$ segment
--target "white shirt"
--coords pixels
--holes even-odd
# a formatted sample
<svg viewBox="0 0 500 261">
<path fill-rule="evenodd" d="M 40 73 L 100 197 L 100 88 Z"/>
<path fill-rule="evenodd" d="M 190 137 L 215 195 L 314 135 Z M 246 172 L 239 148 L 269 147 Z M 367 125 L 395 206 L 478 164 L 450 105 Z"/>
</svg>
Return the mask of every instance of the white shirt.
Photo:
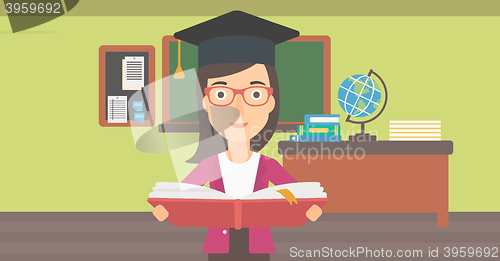
<svg viewBox="0 0 500 261">
<path fill-rule="evenodd" d="M 251 158 L 247 161 L 243 163 L 239 164 L 231 162 L 227 157 L 226 152 L 223 152 L 218 154 L 219 163 L 225 191 L 225 193 L 235 198 L 241 198 L 252 193 L 253 193 L 257 172 L 258 167 L 260 159 L 260 154 L 253 152 Z"/>
</svg>

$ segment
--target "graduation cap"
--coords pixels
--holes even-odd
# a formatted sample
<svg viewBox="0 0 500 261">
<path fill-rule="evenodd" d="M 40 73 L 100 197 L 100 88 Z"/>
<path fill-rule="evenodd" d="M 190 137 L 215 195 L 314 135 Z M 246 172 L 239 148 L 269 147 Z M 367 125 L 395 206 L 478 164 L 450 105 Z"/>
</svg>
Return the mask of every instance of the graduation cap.
<svg viewBox="0 0 500 261">
<path fill-rule="evenodd" d="M 175 33 L 174 37 L 178 39 L 198 46 L 198 67 L 212 64 L 225 63 L 258 63 L 275 66 L 275 45 L 299 36 L 299 32 L 295 30 L 275 23 L 249 14 L 241 11 L 233 11 Z"/>
</svg>

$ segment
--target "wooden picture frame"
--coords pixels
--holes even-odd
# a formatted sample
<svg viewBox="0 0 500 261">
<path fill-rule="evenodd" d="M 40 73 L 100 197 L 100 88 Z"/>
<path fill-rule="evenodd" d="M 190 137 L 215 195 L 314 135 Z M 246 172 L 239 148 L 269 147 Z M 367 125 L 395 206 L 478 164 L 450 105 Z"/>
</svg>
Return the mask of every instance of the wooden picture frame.
<svg viewBox="0 0 500 261">
<path fill-rule="evenodd" d="M 148 96 L 149 109 L 148 114 L 148 120 L 145 120 L 144 123 L 135 123 L 134 126 L 141 127 L 149 127 L 154 126 L 155 120 L 155 48 L 151 45 L 102 45 L 99 49 L 99 125 L 103 127 L 130 127 L 130 120 L 127 120 L 127 123 L 108 123 L 106 119 L 106 52 L 147 52 L 149 61 L 148 64 L 148 83 L 149 87 Z"/>
</svg>

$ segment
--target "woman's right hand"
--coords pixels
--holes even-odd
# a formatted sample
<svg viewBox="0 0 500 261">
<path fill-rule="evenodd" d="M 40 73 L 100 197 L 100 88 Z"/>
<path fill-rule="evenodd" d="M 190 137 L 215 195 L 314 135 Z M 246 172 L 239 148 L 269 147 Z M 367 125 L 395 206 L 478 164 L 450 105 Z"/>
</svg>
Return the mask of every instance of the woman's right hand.
<svg viewBox="0 0 500 261">
<path fill-rule="evenodd" d="M 168 218 L 169 214 L 169 213 L 162 205 L 157 205 L 154 209 L 153 211 L 153 215 L 161 222 Z"/>
</svg>

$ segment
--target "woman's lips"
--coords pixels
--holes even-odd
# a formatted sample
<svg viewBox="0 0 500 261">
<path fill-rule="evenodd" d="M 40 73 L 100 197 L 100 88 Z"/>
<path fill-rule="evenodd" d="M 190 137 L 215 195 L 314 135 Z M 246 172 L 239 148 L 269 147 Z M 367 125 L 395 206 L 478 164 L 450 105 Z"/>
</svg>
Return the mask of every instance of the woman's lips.
<svg viewBox="0 0 500 261">
<path fill-rule="evenodd" d="M 247 126 L 248 123 L 230 123 L 231 126 L 235 128 L 245 128 L 243 127 Z"/>
</svg>

